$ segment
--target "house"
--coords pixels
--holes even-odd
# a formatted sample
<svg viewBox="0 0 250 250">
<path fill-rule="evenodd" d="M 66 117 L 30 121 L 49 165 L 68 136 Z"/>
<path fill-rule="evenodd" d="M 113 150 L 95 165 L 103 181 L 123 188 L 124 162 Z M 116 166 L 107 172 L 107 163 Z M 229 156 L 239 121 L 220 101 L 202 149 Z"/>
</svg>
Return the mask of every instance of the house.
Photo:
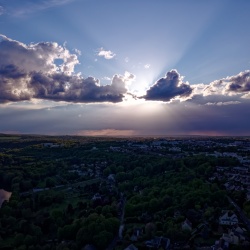
<svg viewBox="0 0 250 250">
<path fill-rule="evenodd" d="M 138 240 L 137 236 L 134 234 L 130 237 L 130 240 L 134 242 Z"/>
<path fill-rule="evenodd" d="M 229 170 L 229 167 L 220 166 L 216 166 L 216 170 L 219 172 L 223 172 Z"/>
<path fill-rule="evenodd" d="M 113 174 L 109 174 L 109 176 L 107 178 L 109 182 L 115 182 L 115 175 Z"/>
<path fill-rule="evenodd" d="M 85 246 L 83 249 L 84 250 L 96 250 L 95 246 L 94 246 L 90 244 L 86 245 Z"/>
<path fill-rule="evenodd" d="M 162 248 L 166 250 L 170 249 L 170 239 L 163 237 L 161 239 L 161 246 L 164 247 Z"/>
<path fill-rule="evenodd" d="M 246 231 L 247 230 L 243 229 L 238 225 L 232 230 L 236 236 L 238 236 L 240 241 L 245 241 L 246 239 L 244 235 L 244 234 Z"/>
<path fill-rule="evenodd" d="M 175 152 L 181 152 L 181 148 L 177 147 L 173 147 L 168 149 L 170 150 L 168 151 Z"/>
<path fill-rule="evenodd" d="M 191 231 L 192 229 L 192 224 L 186 217 L 186 220 L 182 223 L 181 228 L 182 226 L 182 230 L 186 230 Z"/>
<path fill-rule="evenodd" d="M 160 248 L 160 247 L 166 250 L 170 249 L 170 240 L 168 238 L 162 237 L 154 237 L 154 238 L 150 240 L 145 242 L 146 247 L 156 249 Z"/>
<path fill-rule="evenodd" d="M 228 232 L 230 233 L 224 233 L 221 238 L 226 242 L 228 242 L 230 244 L 238 245 L 239 243 L 239 237 L 234 234 L 233 232 Z"/>
<path fill-rule="evenodd" d="M 131 241 L 137 241 L 139 237 L 143 235 L 143 228 L 134 228 L 132 236 L 130 238 Z"/>
<path fill-rule="evenodd" d="M 97 200 L 101 200 L 102 198 L 100 194 L 98 193 L 97 193 L 92 197 L 92 200 L 95 200 L 93 201 Z"/>
<path fill-rule="evenodd" d="M 45 147 L 54 148 L 60 147 L 60 145 L 55 143 L 43 143 L 44 148 Z"/>
<path fill-rule="evenodd" d="M 238 224 L 238 219 L 236 215 L 232 212 L 231 211 L 227 211 L 220 217 L 219 218 L 219 224 L 222 225 L 234 225 Z"/>
<path fill-rule="evenodd" d="M 242 234 L 247 230 L 242 229 L 239 225 L 237 225 L 234 230 L 236 230 L 234 231 L 240 234 Z"/>
<path fill-rule="evenodd" d="M 221 239 L 216 241 L 214 246 L 210 247 L 213 249 L 211 250 L 228 250 L 229 248 L 229 243 L 224 241 L 221 237 Z"/>
<path fill-rule="evenodd" d="M 136 247 L 132 244 L 130 245 L 123 250 L 138 250 L 138 248 Z"/>
<path fill-rule="evenodd" d="M 174 213 L 174 218 L 177 218 L 181 216 L 181 212 L 178 210 L 177 209 Z"/>
</svg>

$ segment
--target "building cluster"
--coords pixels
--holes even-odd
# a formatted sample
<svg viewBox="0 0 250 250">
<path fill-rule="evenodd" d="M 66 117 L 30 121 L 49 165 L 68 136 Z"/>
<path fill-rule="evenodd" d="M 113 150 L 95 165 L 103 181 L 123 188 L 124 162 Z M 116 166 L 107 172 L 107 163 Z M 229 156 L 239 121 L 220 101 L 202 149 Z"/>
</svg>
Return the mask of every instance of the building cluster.
<svg viewBox="0 0 250 250">
<path fill-rule="evenodd" d="M 76 164 L 72 165 L 68 171 L 70 173 L 75 173 L 80 176 L 84 176 L 93 178 L 99 178 L 102 176 L 103 170 L 104 169 L 107 167 L 107 162 L 105 161 L 99 161 L 101 162 L 89 163 L 82 163 L 78 165 Z"/>
<path fill-rule="evenodd" d="M 238 191 L 244 191 L 247 195 L 247 200 L 250 200 L 250 140 L 246 139 L 238 140 L 240 139 L 224 140 L 207 138 L 207 139 L 191 139 L 159 139 L 140 141 L 133 141 L 115 142 L 111 147 L 110 145 L 104 150 L 112 152 L 118 152 L 128 154 L 134 154 L 138 152 L 161 155 L 165 157 L 182 158 L 192 155 L 204 155 L 214 157 L 224 157 L 231 158 L 238 161 L 238 166 L 217 166 L 212 174 L 207 181 L 211 183 L 215 182 L 223 185 L 227 191 L 231 192 Z M 218 223 L 224 230 L 215 242 L 213 246 L 210 246 L 206 249 L 230 249 L 230 245 L 240 245 L 249 244 L 250 240 L 246 236 L 246 230 L 242 226 L 244 222 L 239 214 L 241 213 L 235 209 L 235 212 L 229 211 L 222 211 L 221 215 L 218 219 Z M 97 178 L 101 179 L 105 184 L 100 188 L 107 190 L 109 195 L 116 189 L 117 183 L 116 176 L 112 173 L 105 175 L 103 173 L 108 166 L 106 161 L 92 163 L 83 163 L 76 165 L 72 165 L 68 170 L 69 173 L 75 173 L 80 177 L 85 176 L 92 179 Z M 174 244 L 170 245 L 170 239 L 162 237 L 153 237 L 149 240 L 144 242 L 145 246 L 149 249 L 183 249 L 182 247 Z M 190 231 L 191 238 L 208 228 L 208 226 L 205 222 L 194 228 L 191 222 L 187 218 L 181 223 L 180 230 L 186 231 Z M 140 228 L 135 228 L 130 236 L 130 244 L 126 249 L 136 250 L 136 242 L 140 239 L 143 232 Z M 104 195 L 97 191 L 92 195 L 91 201 L 102 204 L 106 204 Z M 118 205 L 120 217 L 124 208 L 124 201 L 122 198 Z M 58 145 L 47 143 L 43 147 L 58 147 Z M 134 191 L 139 193 L 143 192 L 135 185 Z M 96 147 L 93 147 L 92 150 L 100 150 Z"/>
<path fill-rule="evenodd" d="M 246 165 L 242 165 L 244 166 L 231 167 L 223 166 L 218 166 L 217 165 L 216 170 L 213 174 L 209 179 L 211 181 L 219 181 L 220 183 L 224 183 L 224 187 L 229 191 L 245 191 L 247 195 L 247 200 L 250 200 L 250 166 Z"/>
</svg>

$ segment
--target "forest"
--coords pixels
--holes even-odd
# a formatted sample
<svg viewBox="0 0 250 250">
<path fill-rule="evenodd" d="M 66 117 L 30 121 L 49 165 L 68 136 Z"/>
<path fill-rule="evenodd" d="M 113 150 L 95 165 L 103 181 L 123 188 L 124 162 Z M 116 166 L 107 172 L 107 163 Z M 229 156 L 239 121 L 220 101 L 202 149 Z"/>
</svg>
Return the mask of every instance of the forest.
<svg viewBox="0 0 250 250">
<path fill-rule="evenodd" d="M 218 220 L 224 210 L 235 210 L 228 200 L 228 196 L 234 199 L 245 212 L 250 216 L 250 204 L 245 200 L 246 194 L 243 190 L 227 192 L 221 180 L 209 180 L 215 171 L 217 166 L 224 166 L 232 168 L 240 164 L 237 159 L 230 157 L 215 157 L 202 154 L 195 154 L 181 155 L 175 152 L 170 152 L 167 146 L 162 148 L 160 153 L 154 149 L 147 151 L 127 147 L 132 139 L 75 137 L 25 136 L 2 135 L 0 139 L 0 188 L 12 193 L 9 201 L 4 201 L 0 210 L 0 249 L 16 249 L 20 250 L 47 249 L 65 250 L 70 249 L 124 249 L 131 244 L 138 249 L 180 249 L 184 246 L 194 249 L 203 246 L 212 246 L 227 228 L 219 225 Z M 154 238 L 168 239 L 171 244 L 167 245 L 150 246 Z M 139 138 L 133 143 L 150 145 L 152 139 Z M 191 230 L 181 228 L 186 219 L 192 226 Z M 242 245 L 231 245 L 229 249 L 244 249 Z M 250 236 L 246 231 L 246 237 Z M 123 150 L 113 150 L 118 148 Z"/>
</svg>

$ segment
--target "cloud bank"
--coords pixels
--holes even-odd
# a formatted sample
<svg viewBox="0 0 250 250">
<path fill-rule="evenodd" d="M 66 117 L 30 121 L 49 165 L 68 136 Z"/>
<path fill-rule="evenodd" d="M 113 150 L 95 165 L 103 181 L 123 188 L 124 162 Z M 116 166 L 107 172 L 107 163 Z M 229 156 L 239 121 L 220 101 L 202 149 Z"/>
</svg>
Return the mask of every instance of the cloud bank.
<svg viewBox="0 0 250 250">
<path fill-rule="evenodd" d="M 247 71 L 241 72 L 237 75 L 224 78 L 220 79 L 221 80 L 216 80 L 209 84 L 210 85 L 204 88 L 204 95 L 210 95 L 214 94 L 227 95 L 231 96 L 234 95 L 240 95 L 243 97 L 247 97 L 249 96 L 250 88 L 250 72 L 249 70 Z"/>
<path fill-rule="evenodd" d="M 250 135 L 249 125 L 250 123 L 250 114 L 249 103 L 247 99 L 243 99 L 243 102 L 236 105 L 197 105 L 189 101 L 180 103 L 174 102 L 168 104 L 156 102 L 151 104 L 151 102 L 125 105 L 97 104 L 82 105 L 78 104 L 70 104 L 48 108 L 34 108 L 30 104 L 20 110 L 19 105 L 6 105 L 0 109 L 0 115 L 1 119 L 0 128 L 1 132 L 17 131 L 18 133 L 61 134 L 96 135 L 129 135 L 127 136 L 161 135 Z"/>
<path fill-rule="evenodd" d="M 181 101 L 187 101 L 201 105 L 210 105 L 222 106 L 239 104 L 244 99 L 250 99 L 250 70 L 242 72 L 234 76 L 231 76 L 214 81 L 207 85 L 201 83 L 193 85 L 183 81 L 184 77 L 182 76 L 174 69 L 167 72 L 165 77 L 159 79 L 147 90 L 145 95 L 139 97 L 132 93 L 129 93 L 127 88 L 130 83 L 135 80 L 135 75 L 129 72 L 125 71 L 124 75 L 115 74 L 111 79 L 111 83 L 107 85 L 102 85 L 99 80 L 91 76 L 84 79 L 80 73 L 75 73 L 75 66 L 79 63 L 78 56 L 80 52 L 76 50 L 70 52 L 66 47 L 54 42 L 46 42 L 32 43 L 27 45 L 18 41 L 13 40 L 3 35 L 0 35 L 0 103 L 16 102 L 29 100 L 40 99 L 44 100 L 86 103 L 107 102 L 116 103 L 126 100 L 125 96 L 132 95 L 134 99 L 143 99 L 147 101 L 160 101 L 164 102 Z M 116 55 L 112 52 L 101 48 L 98 55 L 110 60 Z"/>
<path fill-rule="evenodd" d="M 195 84 L 191 85 L 187 82 L 183 82 L 183 78 L 176 70 L 172 70 L 166 73 L 166 77 L 161 78 L 154 83 L 147 91 L 145 95 L 139 98 L 144 98 L 145 100 L 156 101 L 170 102 L 175 100 L 186 101 L 188 100 L 194 103 L 200 104 L 213 105 L 211 104 L 220 105 L 227 105 L 238 104 L 244 99 L 250 99 L 250 70 L 245 71 L 233 76 L 229 76 L 212 82 L 207 85 L 203 84 Z"/>
<path fill-rule="evenodd" d="M 75 74 L 74 69 L 79 62 L 76 54 L 72 53 L 64 47 L 52 42 L 43 42 L 26 45 L 20 42 L 8 38 L 0 34 L 0 103 L 14 102 L 27 100 L 31 100 L 32 98 L 53 100 L 54 101 L 80 102 L 84 103 L 95 102 L 121 102 L 124 96 L 127 91 L 126 86 L 126 82 L 134 75 L 125 73 L 125 76 L 115 75 L 112 80 L 110 85 L 101 86 L 99 80 L 92 77 L 83 78 L 80 74 Z"/>
</svg>

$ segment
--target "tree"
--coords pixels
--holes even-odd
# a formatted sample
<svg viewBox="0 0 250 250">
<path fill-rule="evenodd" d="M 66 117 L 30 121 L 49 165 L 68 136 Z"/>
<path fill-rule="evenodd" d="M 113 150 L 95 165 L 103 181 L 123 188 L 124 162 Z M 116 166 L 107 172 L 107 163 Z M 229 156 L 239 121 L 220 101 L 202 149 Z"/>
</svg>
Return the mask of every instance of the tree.
<svg viewBox="0 0 250 250">
<path fill-rule="evenodd" d="M 92 239 L 92 235 L 90 235 L 87 231 L 86 233 L 86 229 L 87 228 L 83 227 L 79 229 L 76 235 L 76 241 L 79 246 L 79 247 L 83 247 L 85 245 L 89 243 L 91 243 Z"/>
<path fill-rule="evenodd" d="M 107 167 L 107 168 L 103 170 L 104 177 L 105 175 L 106 177 L 110 175 L 112 172 L 110 168 L 111 167 Z"/>
<path fill-rule="evenodd" d="M 21 222 L 20 220 L 18 224 L 20 232 L 25 233 L 23 234 L 27 234 L 29 229 L 29 224 L 27 220 L 21 220 Z"/>
<path fill-rule="evenodd" d="M 25 235 L 21 233 L 17 233 L 14 238 L 14 242 L 13 240 L 14 246 L 16 246 L 17 247 L 23 244 L 25 236 Z"/>
<path fill-rule="evenodd" d="M 155 224 L 150 222 L 151 223 L 147 223 L 145 227 L 145 231 L 147 238 L 151 238 L 155 235 L 156 231 L 156 227 Z"/>
<path fill-rule="evenodd" d="M 32 189 L 33 187 L 31 180 L 24 180 L 22 181 L 21 181 L 20 185 L 20 189 L 22 192 L 27 191 Z"/>
<path fill-rule="evenodd" d="M 32 235 L 38 237 L 36 238 L 40 238 L 42 236 L 42 232 L 40 227 L 35 225 L 31 225 L 31 229 Z"/>
<path fill-rule="evenodd" d="M 107 243 L 108 242 L 113 238 L 113 234 L 117 232 L 119 227 L 119 220 L 114 218 L 110 218 L 106 219 L 103 215 L 99 215 L 95 213 L 91 213 L 83 222 L 80 229 L 78 231 L 76 235 L 76 240 L 79 246 L 80 247 L 81 247 L 87 244 L 96 244 L 96 241 L 101 242 L 102 239 L 103 240 L 105 245 L 106 240 L 108 239 Z M 104 235 L 107 239 L 104 240 Z"/>
<path fill-rule="evenodd" d="M 58 231 L 58 235 L 59 239 L 70 240 L 75 240 L 77 231 L 76 232 L 77 228 L 76 224 L 72 224 L 70 225 L 66 225 L 62 228 L 59 228 Z"/>
<path fill-rule="evenodd" d="M 106 231 L 111 233 L 116 234 L 119 228 L 120 223 L 118 219 L 114 217 L 110 218 L 109 218 L 104 221 L 104 223 Z"/>
<path fill-rule="evenodd" d="M 105 216 L 106 216 L 111 213 L 112 210 L 110 209 L 113 208 L 109 205 L 104 205 L 106 206 L 102 207 L 101 213 Z"/>
<path fill-rule="evenodd" d="M 113 235 L 111 233 L 106 231 L 103 231 L 93 237 L 94 242 L 95 246 L 99 249 L 106 249 L 106 248 L 109 244 L 113 237 Z"/>
<path fill-rule="evenodd" d="M 149 212 L 153 213 L 157 211 L 159 207 L 160 204 L 158 199 L 154 198 L 152 198 L 149 203 Z"/>
<path fill-rule="evenodd" d="M 55 182 L 53 178 L 49 177 L 47 178 L 46 179 L 46 187 L 50 188 L 55 186 Z"/>
<path fill-rule="evenodd" d="M 243 205 L 243 208 L 249 219 L 250 217 L 250 201 L 246 201 Z"/>
<path fill-rule="evenodd" d="M 118 172 L 116 175 L 116 180 L 119 182 L 125 181 L 127 178 L 127 174 L 124 172 Z"/>
<path fill-rule="evenodd" d="M 74 209 L 72 205 L 73 204 L 68 204 L 66 211 L 67 214 L 73 214 L 74 213 Z"/>
<path fill-rule="evenodd" d="M 27 246 L 29 246 L 36 242 L 36 239 L 30 235 L 26 235 L 24 240 L 24 244 Z"/>
</svg>

